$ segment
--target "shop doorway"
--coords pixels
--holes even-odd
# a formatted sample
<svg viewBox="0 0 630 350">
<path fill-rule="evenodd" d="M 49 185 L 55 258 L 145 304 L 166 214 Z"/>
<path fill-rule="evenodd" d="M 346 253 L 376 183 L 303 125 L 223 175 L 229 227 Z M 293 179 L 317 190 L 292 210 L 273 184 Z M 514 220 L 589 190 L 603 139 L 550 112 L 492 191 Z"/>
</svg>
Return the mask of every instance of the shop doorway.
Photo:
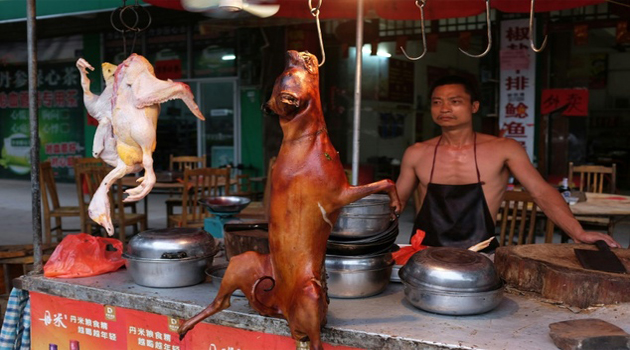
<svg viewBox="0 0 630 350">
<path fill-rule="evenodd" d="M 176 156 L 187 155 L 206 156 L 208 167 L 222 167 L 228 165 L 235 166 L 241 162 L 240 145 L 240 108 L 237 78 L 208 78 L 200 79 L 181 80 L 189 85 L 206 120 L 201 122 L 192 114 L 181 100 L 173 100 L 162 104 L 162 109 L 158 120 L 157 137 L 157 146 L 154 155 L 154 168 L 164 170 L 168 169 L 170 153 Z"/>
</svg>

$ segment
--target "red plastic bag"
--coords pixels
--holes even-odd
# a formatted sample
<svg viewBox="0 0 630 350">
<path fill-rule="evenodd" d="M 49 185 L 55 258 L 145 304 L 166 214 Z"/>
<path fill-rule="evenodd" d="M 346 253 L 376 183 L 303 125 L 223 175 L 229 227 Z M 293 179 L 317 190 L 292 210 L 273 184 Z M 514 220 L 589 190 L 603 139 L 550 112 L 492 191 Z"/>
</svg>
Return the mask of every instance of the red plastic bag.
<svg viewBox="0 0 630 350">
<path fill-rule="evenodd" d="M 122 241 L 111 238 L 96 237 L 83 233 L 73 235 L 69 235 L 64 238 L 56 248 L 44 267 L 44 276 L 49 277 L 72 278 L 93 276 L 115 271 L 124 265 L 125 261 L 122 257 Z M 107 245 L 112 245 L 109 249 Z"/>
<path fill-rule="evenodd" d="M 427 248 L 427 246 L 421 244 L 425 236 L 425 232 L 419 229 L 418 228 L 416 232 L 411 239 L 411 246 L 402 247 L 397 251 L 391 254 L 395 260 L 395 264 L 400 265 L 405 265 L 409 258 L 419 251 Z"/>
</svg>

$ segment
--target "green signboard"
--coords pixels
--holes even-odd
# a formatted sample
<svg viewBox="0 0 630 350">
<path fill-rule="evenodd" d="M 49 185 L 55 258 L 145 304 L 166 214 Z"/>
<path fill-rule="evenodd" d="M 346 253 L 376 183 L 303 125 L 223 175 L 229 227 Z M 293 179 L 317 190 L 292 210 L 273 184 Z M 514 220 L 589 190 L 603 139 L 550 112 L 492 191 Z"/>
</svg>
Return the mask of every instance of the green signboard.
<svg viewBox="0 0 630 350">
<path fill-rule="evenodd" d="M 72 168 L 75 158 L 84 156 L 84 119 L 85 119 L 79 73 L 72 61 L 67 63 L 41 64 L 38 69 L 38 107 L 40 147 L 40 161 L 49 160 L 59 179 L 70 181 L 74 179 Z M 0 178 L 28 178 L 30 171 L 30 146 L 27 68 L 23 65 L 0 67 Z"/>
</svg>

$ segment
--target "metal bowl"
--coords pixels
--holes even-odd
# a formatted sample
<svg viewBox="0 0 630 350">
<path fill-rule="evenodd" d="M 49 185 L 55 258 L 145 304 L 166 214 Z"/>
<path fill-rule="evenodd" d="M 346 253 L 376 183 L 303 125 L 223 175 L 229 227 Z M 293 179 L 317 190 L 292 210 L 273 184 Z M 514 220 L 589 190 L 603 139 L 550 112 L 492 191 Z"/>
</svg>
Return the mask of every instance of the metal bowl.
<svg viewBox="0 0 630 350">
<path fill-rule="evenodd" d="M 407 284 L 422 288 L 446 292 L 483 292 L 497 289 L 502 283 L 492 261 L 483 254 L 459 248 L 447 247 L 430 247 L 413 255 L 400 271 L 400 279 Z"/>
<path fill-rule="evenodd" d="M 406 300 L 416 307 L 423 310 L 439 314 L 452 315 L 472 315 L 484 313 L 493 309 L 499 305 L 503 298 L 503 284 L 493 290 L 478 292 L 451 292 L 417 287 L 404 282 L 403 279 L 404 289 L 404 293 Z"/>
<path fill-rule="evenodd" d="M 211 284 L 216 287 L 217 291 L 219 289 L 226 270 L 227 268 L 227 264 L 219 264 L 221 265 L 216 265 L 209 268 L 205 271 L 206 275 L 211 276 Z M 240 289 L 236 289 L 232 294 L 234 296 L 245 297 L 244 293 Z"/>
<path fill-rule="evenodd" d="M 245 197 L 231 196 L 218 196 L 214 197 L 209 197 L 199 200 L 199 203 L 203 205 L 210 211 L 216 213 L 237 213 L 241 211 L 248 206 L 251 201 L 251 199 Z"/>
<path fill-rule="evenodd" d="M 341 210 L 337 220 L 331 232 L 331 237 L 346 239 L 368 237 L 387 229 L 390 225 L 390 222 L 392 210 L 390 206 L 390 200 L 388 196 L 383 194 L 373 194 L 345 206 Z"/>
<path fill-rule="evenodd" d="M 392 269 L 393 263 L 391 252 L 381 253 L 382 254 L 349 257 L 347 256 L 341 256 L 327 255 L 325 261 L 327 277 L 328 295 L 334 298 L 362 298 L 372 296 L 380 293 L 384 291 L 388 284 Z"/>
</svg>

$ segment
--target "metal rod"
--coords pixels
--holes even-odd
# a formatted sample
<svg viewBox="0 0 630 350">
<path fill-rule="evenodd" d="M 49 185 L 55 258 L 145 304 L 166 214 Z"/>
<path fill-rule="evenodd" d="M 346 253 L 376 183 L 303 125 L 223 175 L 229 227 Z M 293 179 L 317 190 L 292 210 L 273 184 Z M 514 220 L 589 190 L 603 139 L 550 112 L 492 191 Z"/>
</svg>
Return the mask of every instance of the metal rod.
<svg viewBox="0 0 630 350">
<path fill-rule="evenodd" d="M 39 136 L 37 85 L 37 46 L 36 23 L 36 0 L 27 0 L 27 40 L 28 62 L 28 92 L 30 135 L 31 182 L 32 202 L 33 255 L 34 261 L 33 274 L 41 274 L 43 270 L 42 266 L 41 207 L 41 198 L 39 172 L 39 151 L 40 147 Z"/>
<path fill-rule="evenodd" d="M 356 65 L 355 82 L 354 105 L 353 134 L 352 167 L 352 175 L 351 184 L 355 186 L 358 185 L 359 167 L 360 126 L 361 112 L 361 92 L 362 70 L 362 58 L 363 36 L 363 21 L 364 17 L 363 4 L 364 0 L 358 0 L 357 3 L 356 49 Z"/>
</svg>

